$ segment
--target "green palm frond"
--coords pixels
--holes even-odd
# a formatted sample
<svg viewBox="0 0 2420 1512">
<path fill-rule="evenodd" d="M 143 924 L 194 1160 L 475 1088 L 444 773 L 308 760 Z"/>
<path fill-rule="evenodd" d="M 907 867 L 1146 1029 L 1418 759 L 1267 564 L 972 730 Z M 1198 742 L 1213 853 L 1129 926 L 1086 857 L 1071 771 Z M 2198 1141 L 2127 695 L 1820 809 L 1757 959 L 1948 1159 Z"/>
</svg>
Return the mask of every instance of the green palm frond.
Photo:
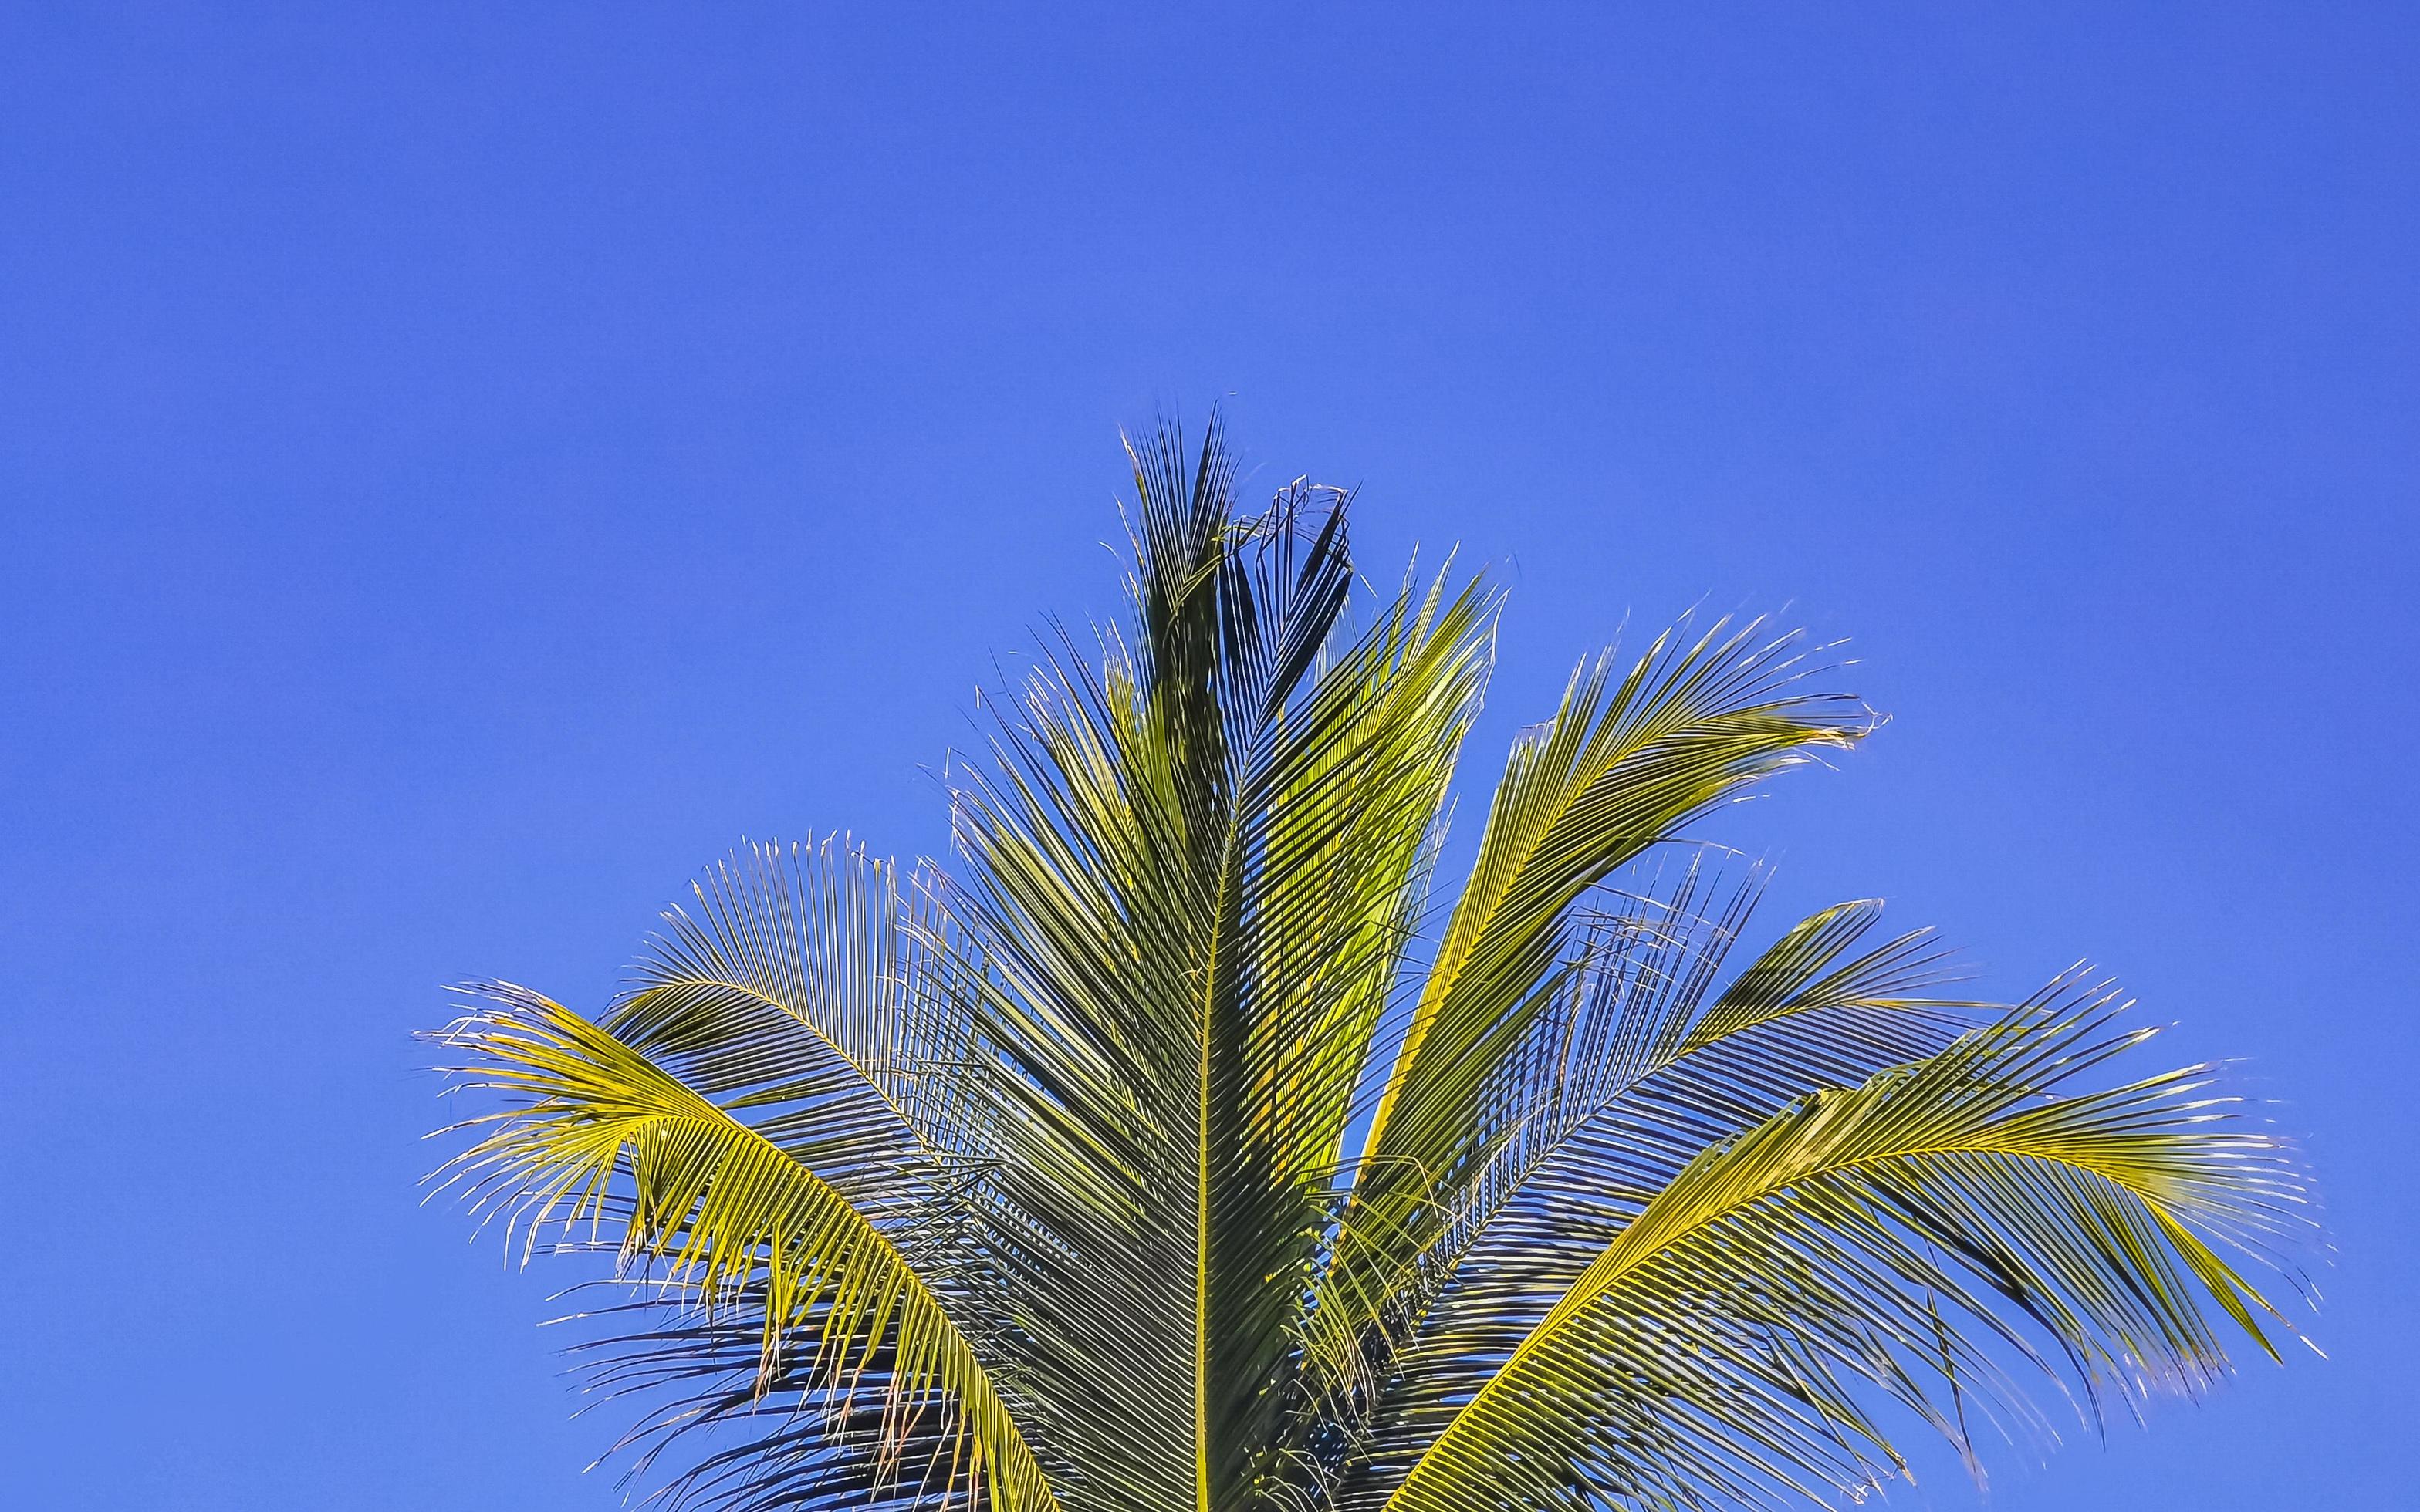
<svg viewBox="0 0 2420 1512">
<path fill-rule="evenodd" d="M 1371 1135 L 1373 1150 L 1419 1155 L 1436 1143 L 1451 1146 L 1464 1091 L 1493 1064 L 1486 1048 L 1514 1039 L 1523 1005 L 1560 953 L 1571 911 L 1589 888 L 1745 784 L 1804 760 L 1815 748 L 1850 745 L 1870 718 L 1856 700 L 1803 687 L 1815 671 L 1800 655 L 1798 638 L 1720 621 L 1692 642 L 1661 636 L 1617 683 L 1611 654 L 1575 671 L 1556 717 L 1517 743 L 1497 792 L 1473 872 L 1454 909 L 1406 1033 L 1398 1071 L 1379 1108 Z"/>
<path fill-rule="evenodd" d="M 1419 1512 L 1466 1507 L 1693 1512 L 1856 1496 L 1905 1468 L 1895 1436 L 1926 1424 L 1971 1457 L 1976 1427 L 2048 1432 L 2026 1383 L 2059 1381 L 2089 1413 L 2215 1380 L 2235 1333 L 2272 1353 L 2285 1326 L 2247 1276 L 2289 1267 L 2311 1227 L 2302 1177 L 2202 1069 L 2097 1087 L 2102 1068 L 2146 1035 L 2118 1027 L 2112 996 L 2070 979 L 2015 1010 L 1941 995 L 1944 958 L 1924 933 L 1885 935 L 1872 902 L 1824 908 L 1745 949 L 1762 883 L 1652 862 L 1713 808 L 1872 727 L 1796 638 L 1752 624 L 1675 628 L 1634 660 L 1584 663 L 1552 717 L 1515 741 L 1459 893 L 1432 903 L 1452 780 L 1491 671 L 1499 595 L 1450 565 L 1373 594 L 1355 572 L 1345 493 L 1297 481 L 1249 512 L 1217 424 L 1133 442 L 1127 618 L 1090 639 L 1055 629 L 1023 680 L 989 698 L 988 751 L 948 767 L 954 861 L 907 874 L 842 842 L 747 848 L 707 874 L 593 1020 L 524 988 L 494 985 L 449 1034 L 462 1088 L 489 1101 L 452 1178 L 535 1247 L 612 1255 L 613 1274 L 584 1282 L 581 1361 L 595 1390 L 637 1409 L 616 1462 L 697 1512 L 835 1507 L 1099 1512 Z"/>
<path fill-rule="evenodd" d="M 997 981 L 986 1029 L 1016 1074 L 999 1077 L 1000 1126 L 1019 1148 L 1002 1163 L 1002 1197 L 1077 1261 L 1019 1294 L 1019 1313 L 1047 1319 L 1064 1348 L 1036 1353 L 1062 1420 L 1087 1426 L 1085 1459 L 1128 1504 L 1231 1498 L 1255 1481 L 1296 1351 L 1303 1287 L 1315 1262 L 1354 1088 L 1410 934 L 1435 822 L 1484 671 L 1493 601 L 1476 589 L 1408 588 L 1353 638 L 1301 635 L 1306 616 L 1333 617 L 1347 578 L 1339 499 L 1290 488 L 1267 517 L 1234 518 L 1211 458 L 1188 464 L 1166 437 L 1138 460 L 1138 648 L 1112 645 L 1101 676 L 1057 657 L 1029 685 L 1017 723 L 1002 732 L 1001 772 L 966 782 L 958 805 L 960 847 L 970 866 L 949 903 Z M 1161 1369 L 1105 1373 L 1102 1361 L 1140 1358 Z M 1204 559 L 1174 568 L 1169 551 Z"/>
</svg>

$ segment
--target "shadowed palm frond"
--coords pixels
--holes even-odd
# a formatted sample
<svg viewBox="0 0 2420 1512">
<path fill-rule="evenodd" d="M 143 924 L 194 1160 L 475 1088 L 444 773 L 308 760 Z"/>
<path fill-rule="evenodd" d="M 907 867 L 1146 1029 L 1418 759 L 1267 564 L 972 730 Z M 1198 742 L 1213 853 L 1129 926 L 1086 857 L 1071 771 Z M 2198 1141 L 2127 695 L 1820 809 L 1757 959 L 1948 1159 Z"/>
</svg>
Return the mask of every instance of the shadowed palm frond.
<svg viewBox="0 0 2420 1512">
<path fill-rule="evenodd" d="M 1001 735 L 998 772 L 968 779 L 958 796 L 959 841 L 970 867 L 947 905 L 990 968 L 988 1040 L 1013 1072 L 997 1077 L 1002 1204 L 1030 1218 L 1064 1269 L 1036 1272 L 1014 1305 L 1057 1341 L 1031 1360 L 1062 1421 L 1079 1424 L 1106 1505 L 1190 1502 L 1209 1483 L 1226 1502 L 1256 1483 L 1298 1350 L 1298 1331 L 1356 1084 L 1408 941 L 1444 788 L 1483 676 L 1493 601 L 1480 591 L 1409 586 L 1354 634 L 1301 635 L 1307 618 L 1335 622 L 1349 574 L 1339 499 L 1290 487 L 1268 516 L 1233 519 L 1210 460 L 1190 467 L 1166 438 L 1138 456 L 1137 648 L 1112 642 L 1099 676 L 1070 657 L 1048 660 Z M 1174 550 L 1204 558 L 1181 571 L 1154 554 Z"/>
</svg>

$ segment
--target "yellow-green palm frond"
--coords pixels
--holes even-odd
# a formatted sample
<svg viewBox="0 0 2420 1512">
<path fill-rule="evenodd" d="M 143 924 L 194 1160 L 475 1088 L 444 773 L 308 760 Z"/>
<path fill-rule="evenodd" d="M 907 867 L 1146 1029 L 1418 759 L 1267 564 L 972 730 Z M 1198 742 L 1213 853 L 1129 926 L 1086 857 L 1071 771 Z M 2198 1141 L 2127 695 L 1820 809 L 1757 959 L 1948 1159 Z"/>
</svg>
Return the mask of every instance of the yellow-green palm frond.
<svg viewBox="0 0 2420 1512">
<path fill-rule="evenodd" d="M 1871 719 L 1856 700 L 1806 686 L 1815 673 L 1795 636 L 1722 621 L 1690 641 L 1677 629 L 1659 638 L 1617 682 L 1612 654 L 1576 671 L 1554 718 L 1516 742 L 1490 810 L 1474 870 L 1451 914 L 1408 1027 L 1396 1075 L 1380 1106 L 1372 1135 L 1373 1149 L 1418 1151 L 1432 1125 L 1459 1114 L 1466 1076 L 1486 1070 L 1485 1047 L 1504 1030 L 1559 954 L 1570 912 L 1590 888 L 1744 786 L 1800 761 L 1819 748 L 1848 746 Z"/>
<path fill-rule="evenodd" d="M 498 984 L 447 1035 L 462 1087 L 500 1095 L 504 1106 L 473 1121 L 485 1133 L 455 1166 L 480 1206 L 505 1210 L 532 1247 L 546 1234 L 613 1248 L 643 1291 L 614 1316 L 638 1325 L 613 1341 L 609 1386 L 688 1381 L 704 1389 L 676 1416 L 725 1424 L 753 1416 L 753 1482 L 723 1485 L 719 1506 L 760 1506 L 762 1487 L 809 1470 L 905 1505 L 932 1495 L 982 1494 L 996 1507 L 1050 1508 L 1053 1496 L 983 1350 L 1001 1338 L 954 1241 L 970 1176 L 918 1129 L 905 1110 L 934 1105 L 897 1055 L 917 1016 L 899 1011 L 901 974 L 869 954 L 840 973 L 826 967 L 857 949 L 889 954 L 897 902 L 886 872 L 852 856 L 762 848 L 717 874 L 693 915 L 680 913 L 607 1022 L 598 1024 L 526 989 Z M 801 1416 L 817 1427 L 814 1445 L 777 1454 Z M 711 1458 L 677 1489 L 699 1494 L 718 1467 Z"/>
<path fill-rule="evenodd" d="M 746 846 L 692 885 L 690 903 L 665 911 L 662 930 L 634 964 L 604 1021 L 614 1033 L 736 1111 L 776 1142 L 859 1134 L 878 1124 L 888 1137 L 851 1145 L 858 1152 L 944 1160 L 963 1144 L 956 1070 L 973 1051 L 973 1023 L 950 967 L 927 949 L 930 878 L 903 883 L 895 866 L 833 835 L 813 847 L 767 843 Z M 836 1184 L 848 1185 L 842 1166 L 813 1159 L 797 1152 Z M 854 1117 L 835 1123 L 831 1098 L 847 1099 Z"/>
<path fill-rule="evenodd" d="M 1970 1412 L 2020 1431 L 2034 1422 L 2009 1362 L 2056 1376 L 2060 1358 L 2093 1399 L 2201 1387 L 2226 1367 L 2225 1322 L 2273 1353 L 2279 1325 L 2260 1294 L 2213 1246 L 2229 1246 L 2269 1265 L 2308 1222 L 2301 1178 L 2279 1146 L 2211 1089 L 2208 1067 L 2172 1072 L 2102 1091 L 2066 1091 L 2067 1085 L 2149 1035 L 2112 1027 L 2110 994 L 2068 982 L 1929 1058 L 1802 1098 L 1735 1138 L 1702 1150 L 1618 1228 L 1535 1323 L 1518 1327 L 1529 1279 L 1516 1274 L 1474 1283 L 1501 1288 L 1512 1328 L 1406 1359 L 1404 1389 L 1390 1418 L 1375 1427 L 1342 1506 L 1385 1508 L 1778 1505 L 1836 1490 L 1857 1494 L 1904 1467 L 1875 1405 L 1891 1400 L 1965 1445 Z"/>
</svg>

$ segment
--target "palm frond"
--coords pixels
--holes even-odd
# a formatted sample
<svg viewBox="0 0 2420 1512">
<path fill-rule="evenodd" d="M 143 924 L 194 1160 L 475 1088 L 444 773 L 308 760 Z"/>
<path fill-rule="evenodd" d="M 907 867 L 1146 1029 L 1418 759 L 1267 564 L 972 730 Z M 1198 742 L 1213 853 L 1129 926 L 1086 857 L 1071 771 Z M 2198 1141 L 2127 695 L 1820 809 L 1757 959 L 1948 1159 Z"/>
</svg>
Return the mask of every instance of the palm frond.
<svg viewBox="0 0 2420 1512">
<path fill-rule="evenodd" d="M 2198 1067 L 2102 1091 L 2063 1092 L 2064 1086 L 2149 1035 L 2111 1026 L 2112 995 L 2069 981 L 1937 1056 L 1797 1101 L 1743 1135 L 1702 1151 L 1596 1252 L 1548 1313 L 1518 1337 L 1467 1340 L 1458 1358 L 1424 1357 L 1416 1399 L 1373 1443 L 1349 1506 L 1472 1507 L 1777 1505 L 1836 1489 L 1856 1496 L 1904 1467 L 1870 1404 L 1892 1400 L 1965 1445 L 1968 1410 L 2022 1427 L 2032 1412 L 1987 1339 L 2055 1377 L 2046 1342 L 2093 1400 L 2203 1386 L 2225 1368 L 2224 1321 L 2273 1354 L 2274 1312 L 2213 1243 L 2272 1264 L 2307 1221 L 2300 1176 L 2273 1139 L 2243 1122 Z"/>
<path fill-rule="evenodd" d="M 1350 1458 L 1349 1446 L 1420 1400 L 1429 1361 L 1478 1357 L 1534 1326 L 1628 1219 L 1699 1149 L 1745 1131 L 1796 1097 L 1934 1052 L 1978 1020 L 1978 1006 L 1930 995 L 1944 979 L 1944 958 L 1924 931 L 1868 945 L 1881 910 L 1870 903 L 1838 905 L 1800 921 L 1722 984 L 1724 969 L 1763 888 L 1761 872 L 1728 887 L 1698 858 L 1681 872 L 1676 885 L 1620 898 L 1622 907 L 1589 919 L 1582 948 L 1551 987 L 1556 1001 L 1531 1023 L 1531 1042 L 1502 1064 L 1497 1084 L 1480 1099 L 1473 1138 L 1489 1152 L 1443 1195 L 1426 1238 L 1393 1273 L 1352 1276 L 1333 1268 L 1324 1274 L 1308 1346 L 1319 1403 L 1295 1427 L 1299 1462 L 1311 1479 L 1333 1482 Z"/>
<path fill-rule="evenodd" d="M 1531 1039 L 1531 1025 L 1554 1001 L 1582 900 L 1608 876 L 1748 784 L 1862 735 L 1872 717 L 1856 699 L 1808 687 L 1815 673 L 1797 638 L 1723 620 L 1690 640 L 1679 626 L 1657 639 L 1617 681 L 1612 653 L 1576 670 L 1555 717 L 1516 742 L 1495 795 L 1471 875 L 1454 905 L 1371 1119 L 1364 1164 L 1334 1266 L 1350 1289 L 1366 1292 L 1369 1277 L 1399 1274 L 1431 1241 L 1446 1198 L 1488 1154 L 1482 1103 Z"/>
<path fill-rule="evenodd" d="M 931 929 L 917 914 L 929 884 L 903 889 L 893 866 L 833 836 L 813 846 L 765 843 L 744 847 L 692 886 L 690 905 L 666 910 L 663 930 L 633 966 L 602 1024 L 619 1039 L 726 1109 L 870 1211 L 924 1196 L 918 1182 L 964 1159 L 969 1134 L 956 1071 L 974 1052 L 974 1018 L 922 941 Z"/>
<path fill-rule="evenodd" d="M 1424 1269 L 1447 1273 L 1501 1216 L 1517 1245 L 1524 1211 L 1551 1211 L 1559 1225 L 1584 1211 L 1611 1212 L 1621 1222 L 1670 1181 L 1694 1152 L 1731 1138 L 1808 1092 L 1857 1084 L 1877 1072 L 1943 1051 L 1991 1006 L 1933 995 L 1946 980 L 1945 957 L 1923 930 L 1869 944 L 1882 909 L 1869 900 L 1829 906 L 1794 924 L 1715 992 L 1730 952 L 1752 915 L 1762 879 L 1754 876 L 1704 916 L 1693 907 L 1703 883 L 1693 864 L 1672 901 L 1649 900 L 1638 910 L 1594 925 L 1560 1003 L 1534 1022 L 1531 1045 L 1508 1061 L 1474 1128 L 1490 1155 L 1451 1196 L 1450 1223 L 1423 1257 Z"/>
<path fill-rule="evenodd" d="M 1050 1507 L 1054 1497 L 975 1343 L 937 1290 L 936 1217 L 947 1215 L 948 1179 L 875 1082 L 841 1051 L 845 1019 L 776 971 L 720 970 L 750 958 L 731 952 L 734 937 L 675 920 L 675 931 L 616 1014 L 628 1037 L 525 989 L 501 984 L 484 989 L 489 1007 L 457 1023 L 446 1042 L 468 1055 L 458 1086 L 503 1094 L 507 1106 L 473 1121 L 487 1132 L 456 1165 L 476 1205 L 506 1208 L 532 1247 L 550 1227 L 595 1241 L 611 1226 L 622 1270 L 648 1273 L 676 1312 L 694 1309 L 706 1326 L 721 1326 L 735 1309 L 757 1318 L 753 1396 L 786 1380 L 814 1405 L 823 1436 L 868 1484 L 893 1487 L 911 1464 L 926 1478 L 945 1449 L 947 1471 L 935 1494 L 979 1489 L 995 1506 Z M 721 925 L 749 918 L 746 894 L 724 892 Z M 863 910 L 838 895 L 821 918 L 845 922 Z"/>
<path fill-rule="evenodd" d="M 1522 1011 L 1562 951 L 1571 910 L 1593 885 L 1744 786 L 1800 761 L 1815 748 L 1848 746 L 1870 720 L 1863 704 L 1844 695 L 1808 690 L 1799 638 L 1723 621 L 1687 643 L 1674 631 L 1659 638 L 1617 684 L 1610 654 L 1575 672 L 1555 718 L 1516 743 L 1496 794 L 1471 877 L 1456 904 L 1404 1037 L 1396 1072 L 1376 1110 L 1370 1140 L 1374 1152 L 1419 1158 L 1450 1134 L 1469 1090 L 1496 1063 L 1488 1049 L 1516 1040 Z"/>
<path fill-rule="evenodd" d="M 784 1356 L 769 1375 L 763 1371 L 761 1295 L 745 1290 L 716 1308 L 703 1307 L 692 1289 L 644 1276 L 587 1282 L 575 1291 L 585 1302 L 602 1292 L 603 1301 L 563 1319 L 601 1335 L 581 1340 L 569 1352 L 587 1390 L 613 1403 L 642 1402 L 645 1410 L 605 1457 L 623 1465 L 621 1484 L 630 1490 L 660 1476 L 663 1483 L 647 1498 L 675 1512 L 784 1512 L 802 1505 L 843 1504 L 874 1512 L 924 1512 L 935 1508 L 985 1506 L 984 1485 L 967 1475 L 969 1443 L 956 1399 L 943 1391 L 895 1392 L 896 1337 L 881 1343 L 845 1379 L 816 1368 L 814 1360 Z M 792 1329 L 812 1335 L 819 1322 L 812 1316 Z"/>
<path fill-rule="evenodd" d="M 948 906 L 988 968 L 986 1041 L 1011 1070 L 992 1082 L 1005 1139 L 1000 1202 L 1024 1217 L 1063 1271 L 1036 1272 L 1016 1306 L 1053 1341 L 1034 1353 L 1057 1421 L 1078 1423 L 1101 1503 L 1228 1499 L 1257 1481 L 1280 1404 L 1370 1033 L 1398 972 L 1453 753 L 1485 673 L 1494 600 L 1480 589 L 1409 585 L 1352 640 L 1335 635 L 1350 577 L 1341 496 L 1294 486 L 1262 517 L 1233 516 L 1217 457 L 1187 458 L 1166 438 L 1138 455 L 1136 650 L 1111 640 L 1097 677 L 1074 656 L 1052 656 L 1030 683 L 993 776 L 970 774 L 958 795 L 959 844 L 970 864 Z M 1153 1364 L 1138 1381 L 1118 1362 Z"/>
</svg>

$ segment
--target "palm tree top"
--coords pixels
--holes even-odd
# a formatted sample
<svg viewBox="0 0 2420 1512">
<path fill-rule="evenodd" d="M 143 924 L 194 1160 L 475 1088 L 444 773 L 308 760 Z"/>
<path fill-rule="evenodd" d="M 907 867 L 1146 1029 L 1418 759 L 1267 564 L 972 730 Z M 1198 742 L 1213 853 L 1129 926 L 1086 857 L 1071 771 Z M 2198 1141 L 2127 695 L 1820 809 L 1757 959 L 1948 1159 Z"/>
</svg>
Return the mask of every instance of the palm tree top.
<svg viewBox="0 0 2420 1512">
<path fill-rule="evenodd" d="M 1438 886 L 1450 788 L 1490 671 L 1500 597 L 1482 577 L 1413 576 L 1391 596 L 1357 590 L 1345 494 L 1297 483 L 1248 512 L 1217 423 L 1132 444 L 1130 616 L 1089 652 L 1065 636 L 994 712 L 984 759 L 952 765 L 952 860 L 903 870 L 840 841 L 749 846 L 708 873 L 593 1018 L 522 987 L 489 982 L 447 1034 L 461 1086 L 488 1096 L 452 1177 L 524 1247 L 612 1252 L 584 1358 L 598 1385 L 642 1403 L 626 1458 L 682 1506 L 1357 1512 L 1806 1505 L 1909 1473 L 1899 1442 L 1930 1427 L 1975 1466 L 1984 1441 L 2051 1434 L 2027 1382 L 2063 1388 L 2087 1416 L 2218 1379 L 2233 1336 L 2273 1355 L 2289 1328 L 2251 1277 L 2295 1278 L 2311 1207 L 2297 1164 L 2203 1069 L 2109 1074 L 2106 1063 L 2147 1038 L 2108 984 L 2076 971 L 2009 1005 L 1946 995 L 1943 958 L 1925 934 L 1883 935 L 1871 902 L 1826 908 L 1750 949 L 1759 885 L 1690 851 L 1689 826 L 1759 781 L 1863 737 L 1874 721 L 1792 635 L 1721 621 L 1582 662 L 1551 717 L 1519 736 L 1497 782 L 1467 876 Z"/>
</svg>

